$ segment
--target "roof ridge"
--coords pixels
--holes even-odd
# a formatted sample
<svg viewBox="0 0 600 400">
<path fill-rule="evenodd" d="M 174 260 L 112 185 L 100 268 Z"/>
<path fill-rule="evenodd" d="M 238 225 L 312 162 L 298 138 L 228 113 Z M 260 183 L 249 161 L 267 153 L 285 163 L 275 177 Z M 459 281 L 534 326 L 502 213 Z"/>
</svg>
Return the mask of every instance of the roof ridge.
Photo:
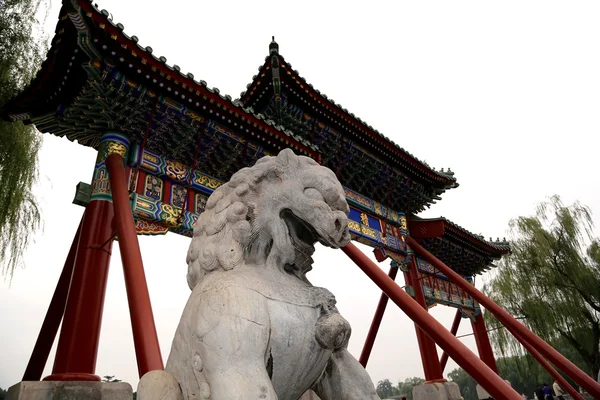
<svg viewBox="0 0 600 400">
<path fill-rule="evenodd" d="M 275 52 L 280 59 L 282 66 L 285 65 L 305 84 L 325 100 L 347 115 L 355 120 L 365 128 L 369 130 L 373 133 L 392 145 L 396 149 L 410 157 L 416 162 L 424 166 L 437 176 L 447 179 L 458 185 L 454 172 L 449 167 L 447 172 L 442 168 L 438 170 L 431 166 L 425 161 L 421 160 L 376 129 L 348 110 L 340 104 L 336 102 L 328 96 L 317 89 L 295 70 L 290 63 L 286 61 L 284 56 L 279 53 L 277 44 L 277 51 Z M 259 76 L 261 72 L 266 66 L 272 53 L 265 57 L 265 61 L 258 69 L 259 73 L 253 76 L 252 81 L 246 85 L 246 90 L 240 93 L 239 100 L 243 102 L 243 98 L 249 91 L 252 86 Z M 274 43 L 274 38 L 270 46 Z"/>
</svg>

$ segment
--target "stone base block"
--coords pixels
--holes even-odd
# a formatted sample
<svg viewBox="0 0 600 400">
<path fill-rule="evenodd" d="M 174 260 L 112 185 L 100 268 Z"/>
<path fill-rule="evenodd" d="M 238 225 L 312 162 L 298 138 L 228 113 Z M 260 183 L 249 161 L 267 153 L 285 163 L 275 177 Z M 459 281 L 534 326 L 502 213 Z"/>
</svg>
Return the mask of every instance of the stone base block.
<svg viewBox="0 0 600 400">
<path fill-rule="evenodd" d="M 122 382 L 112 383 L 95 382 L 47 381 L 24 381 L 10 387 L 7 394 L 6 400 L 132 400 L 133 396 L 132 387 L 127 383 Z"/>
<path fill-rule="evenodd" d="M 458 385 L 454 382 L 441 382 L 437 383 L 428 383 L 414 387 L 413 390 L 413 400 L 461 400 L 460 390 Z"/>
<path fill-rule="evenodd" d="M 308 391 L 304 393 L 304 395 L 298 400 L 322 400 L 311 390 Z"/>
</svg>

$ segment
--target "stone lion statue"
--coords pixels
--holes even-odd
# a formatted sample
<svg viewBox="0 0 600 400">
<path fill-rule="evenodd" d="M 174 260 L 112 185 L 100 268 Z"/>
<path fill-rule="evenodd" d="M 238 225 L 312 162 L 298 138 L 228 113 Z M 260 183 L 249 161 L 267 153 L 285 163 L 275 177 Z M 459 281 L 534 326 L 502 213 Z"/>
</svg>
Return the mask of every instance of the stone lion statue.
<svg viewBox="0 0 600 400">
<path fill-rule="evenodd" d="M 325 289 L 312 286 L 305 274 L 311 270 L 316 242 L 334 248 L 346 245 L 350 239 L 347 224 L 348 207 L 343 190 L 334 173 L 308 157 L 298 156 L 286 148 L 278 156 L 261 158 L 253 167 L 241 169 L 211 195 L 195 226 L 192 240 L 187 257 L 188 269 L 187 280 L 192 292 L 185 308 L 173 342 L 166 368 L 182 390 L 177 398 L 194 399 L 232 400 L 236 399 L 297 400 L 310 388 L 324 400 L 378 399 L 373 384 L 365 370 L 349 353 L 346 348 L 351 331 L 349 323 L 338 313 L 334 296 Z M 138 398 L 143 398 L 145 376 L 140 383 Z"/>
</svg>

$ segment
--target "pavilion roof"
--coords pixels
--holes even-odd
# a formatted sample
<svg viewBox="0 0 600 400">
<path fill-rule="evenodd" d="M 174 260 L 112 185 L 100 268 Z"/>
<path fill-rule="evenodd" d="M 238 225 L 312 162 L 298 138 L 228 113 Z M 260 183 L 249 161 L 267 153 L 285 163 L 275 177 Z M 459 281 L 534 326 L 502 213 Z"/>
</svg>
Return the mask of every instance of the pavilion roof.
<svg viewBox="0 0 600 400">
<path fill-rule="evenodd" d="M 352 139 L 369 153 L 401 170 L 421 179 L 437 189 L 443 188 L 443 190 L 459 186 L 452 171 L 436 170 L 404 149 L 373 127 L 315 88 L 291 66 L 279 52 L 279 45 L 273 40 L 270 46 L 271 54 L 265 58 L 265 62 L 259 67 L 258 72 L 247 86 L 247 90 L 239 95 L 242 103 L 261 111 L 273 96 L 274 87 L 272 81 L 273 74 L 272 57 L 276 55 L 278 67 L 282 70 L 278 75 L 282 85 L 287 91 L 288 96 L 293 97 L 296 102 L 309 113 L 325 123 L 338 129 L 345 136 Z"/>
<path fill-rule="evenodd" d="M 117 128 L 131 134 L 139 144 L 146 143 L 147 148 L 188 165 L 195 164 L 194 153 L 212 154 L 212 159 L 204 159 L 206 166 L 223 164 L 223 157 L 230 158 L 220 172 L 209 168 L 204 172 L 225 179 L 236 170 L 264 155 L 276 153 L 280 148 L 291 147 L 294 151 L 319 159 L 316 146 L 227 95 L 221 95 L 218 89 L 208 87 L 206 82 L 194 80 L 193 73 L 182 73 L 180 66 L 167 64 L 166 58 L 154 56 L 152 48 L 139 46 L 137 37 L 125 34 L 123 24 L 113 22 L 106 10 L 99 11 L 89 0 L 64 0 L 52 44 L 40 71 L 26 90 L 8 104 L 1 113 L 2 117 L 13 121 L 22 120 L 26 123 L 34 123 L 40 131 L 66 137 L 83 145 L 97 148 L 102 132 Z M 201 152 L 194 151 L 201 140 Z"/>
<path fill-rule="evenodd" d="M 495 266 L 492 262 L 498 260 L 503 256 L 510 253 L 510 245 L 505 239 L 485 240 L 483 236 L 475 234 L 469 231 L 444 217 L 428 219 L 411 216 L 408 220 L 409 235 L 419 241 L 430 252 L 458 272 L 466 276 L 471 276 L 479 274 Z"/>
<path fill-rule="evenodd" d="M 274 53 L 282 70 L 281 77 L 289 97 L 286 101 L 299 101 L 313 113 L 313 128 L 317 126 L 319 142 L 306 135 L 306 123 L 292 124 L 273 117 L 263 95 L 269 88 L 272 63 L 266 62 L 246 93 L 239 101 L 208 87 L 204 81 L 196 81 L 191 73 L 183 73 L 178 65 L 169 65 L 164 57 L 155 57 L 151 48 L 139 46 L 137 37 L 125 35 L 123 25 L 114 22 L 106 10 L 99 11 L 89 0 L 63 0 L 55 35 L 50 49 L 40 71 L 27 89 L 0 111 L 0 116 L 13 121 L 22 120 L 26 123 L 34 123 L 40 131 L 62 136 L 86 146 L 97 148 L 102 134 L 115 128 L 129 135 L 138 145 L 219 179 L 226 180 L 238 169 L 252 164 L 258 159 L 286 147 L 319 160 L 335 172 L 345 186 L 392 209 L 416 213 L 436 202 L 444 191 L 458 186 L 452 172 L 437 171 L 422 162 L 306 83 L 278 53 L 278 46 Z M 305 111 L 302 117 L 311 118 Z"/>
</svg>

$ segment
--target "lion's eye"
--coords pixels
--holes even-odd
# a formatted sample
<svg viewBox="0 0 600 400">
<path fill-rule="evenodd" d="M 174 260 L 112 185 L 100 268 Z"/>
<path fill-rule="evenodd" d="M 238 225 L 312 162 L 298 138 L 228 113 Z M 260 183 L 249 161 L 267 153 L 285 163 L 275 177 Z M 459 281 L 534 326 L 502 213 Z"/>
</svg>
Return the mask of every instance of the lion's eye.
<svg viewBox="0 0 600 400">
<path fill-rule="evenodd" d="M 309 198 L 312 199 L 320 201 L 325 201 L 323 196 L 317 189 L 310 187 L 304 190 L 304 195 Z"/>
</svg>

